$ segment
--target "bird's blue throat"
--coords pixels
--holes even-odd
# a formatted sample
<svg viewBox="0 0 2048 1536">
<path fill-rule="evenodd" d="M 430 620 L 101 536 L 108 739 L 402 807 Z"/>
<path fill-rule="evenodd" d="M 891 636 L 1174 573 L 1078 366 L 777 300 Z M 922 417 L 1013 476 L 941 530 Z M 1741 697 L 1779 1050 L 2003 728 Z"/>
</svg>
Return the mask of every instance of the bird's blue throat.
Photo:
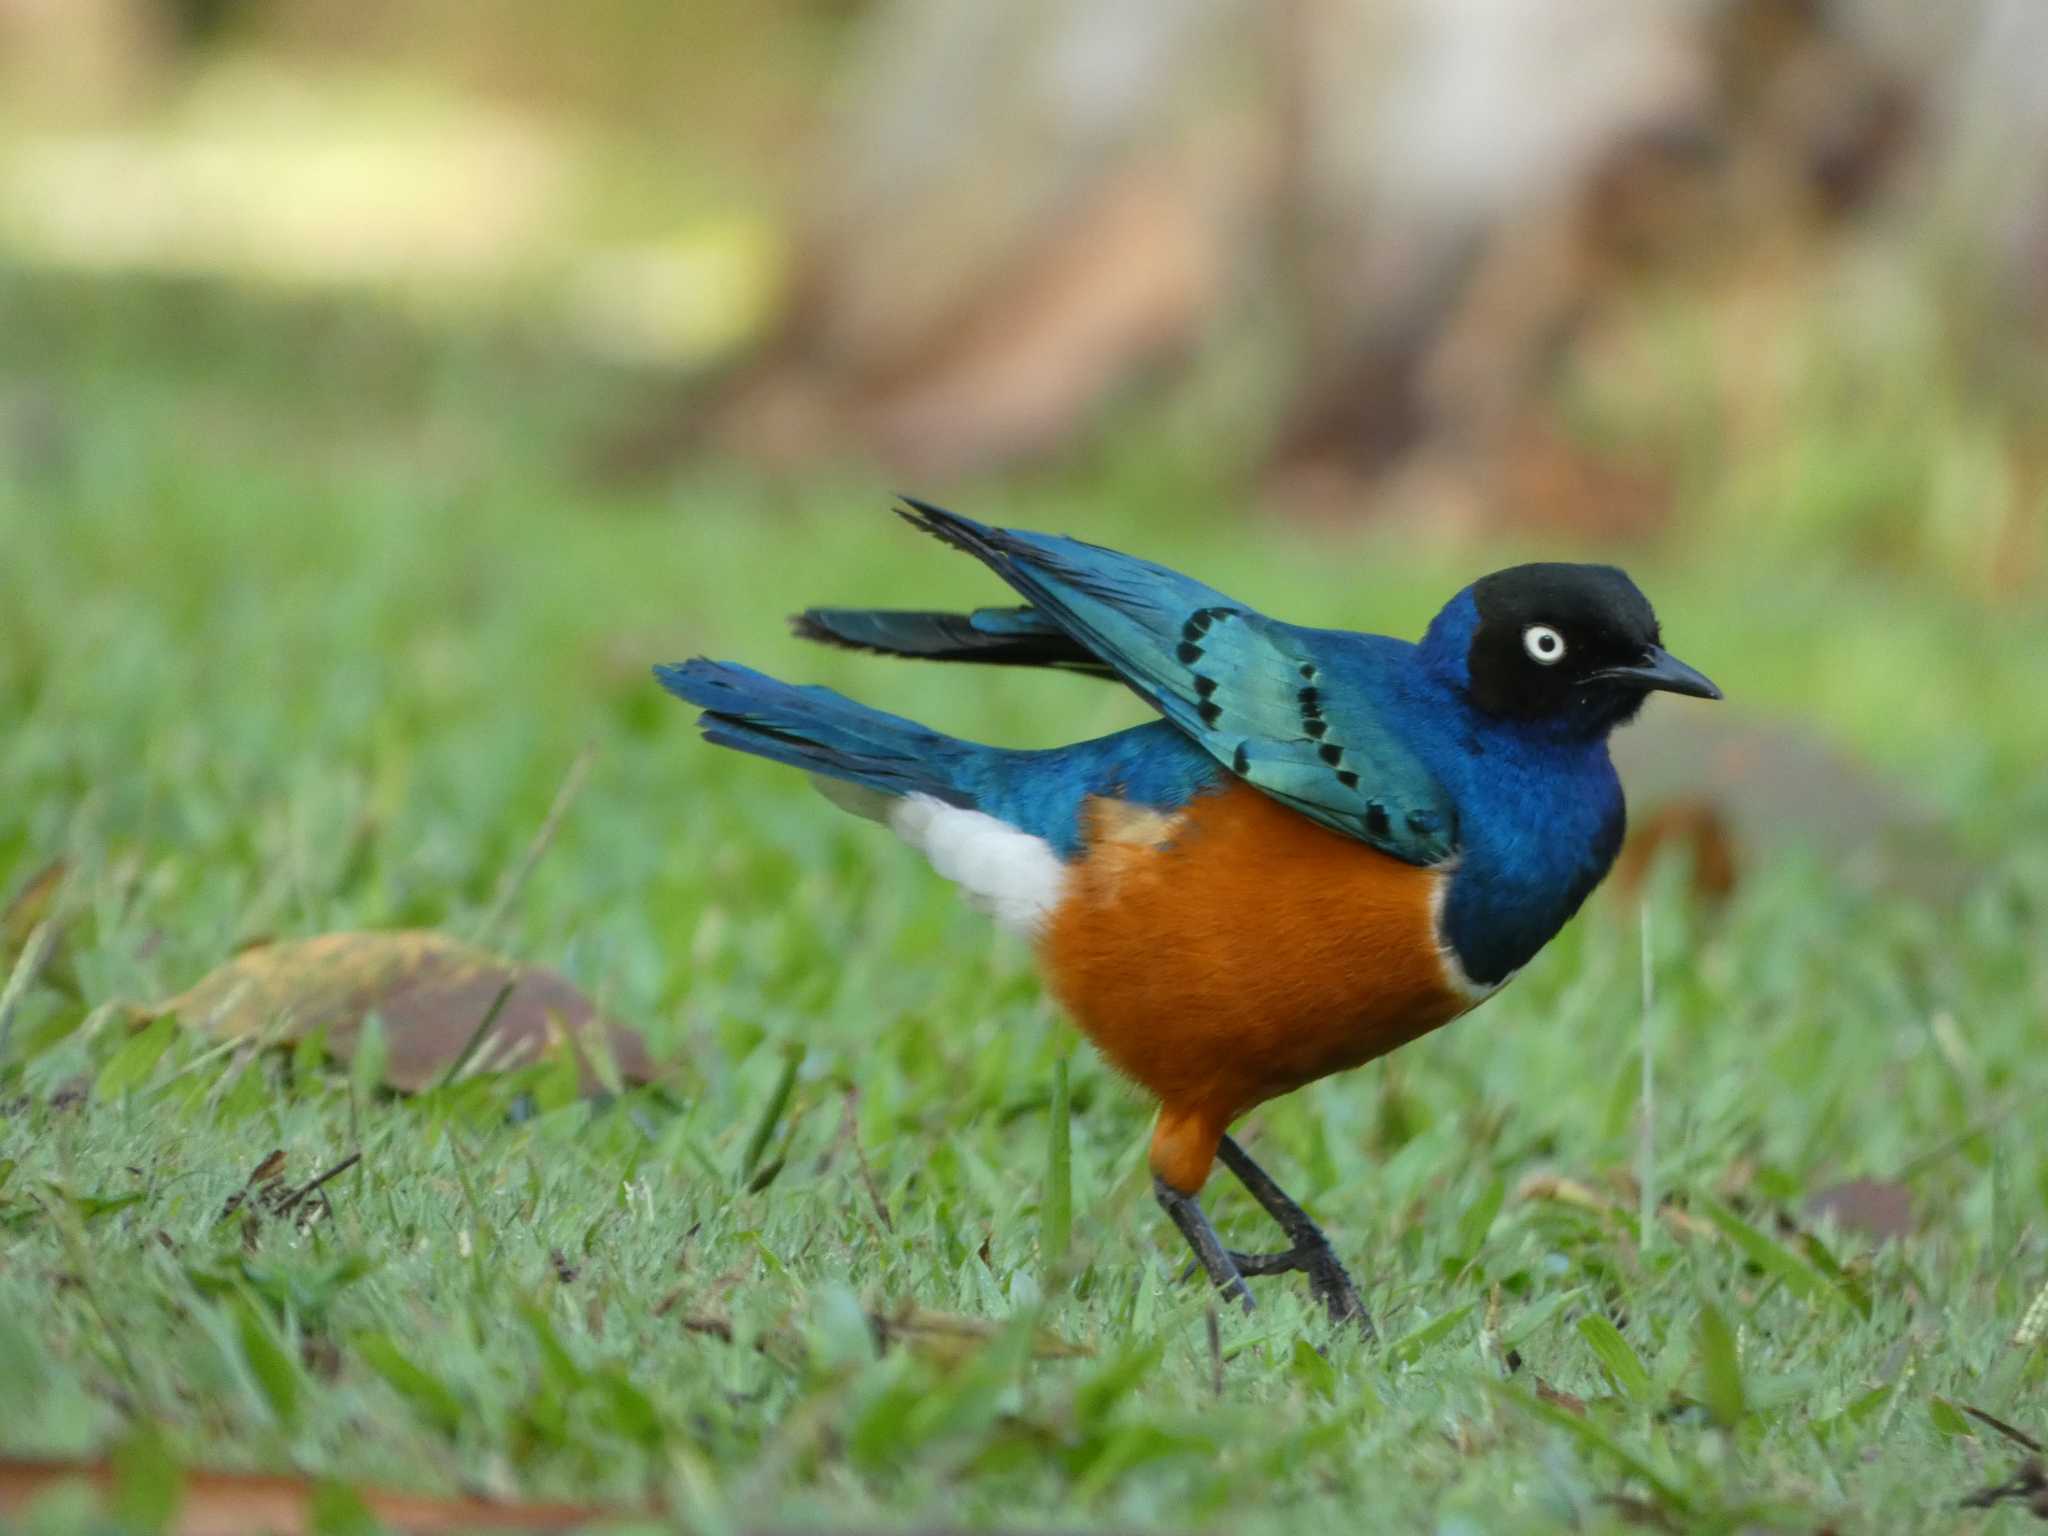
<svg viewBox="0 0 2048 1536">
<path fill-rule="evenodd" d="M 1614 719 L 1592 709 L 1560 719 L 1521 720 L 1485 715 L 1471 701 L 1467 660 L 1480 619 L 1469 588 L 1446 605 L 1409 657 L 1414 690 L 1403 709 L 1414 749 L 1457 803 L 1463 851 L 1440 917 L 1442 936 L 1474 983 L 1495 986 L 1529 961 L 1574 914 L 1619 853 L 1626 826 L 1623 792 L 1606 747 Z"/>
</svg>

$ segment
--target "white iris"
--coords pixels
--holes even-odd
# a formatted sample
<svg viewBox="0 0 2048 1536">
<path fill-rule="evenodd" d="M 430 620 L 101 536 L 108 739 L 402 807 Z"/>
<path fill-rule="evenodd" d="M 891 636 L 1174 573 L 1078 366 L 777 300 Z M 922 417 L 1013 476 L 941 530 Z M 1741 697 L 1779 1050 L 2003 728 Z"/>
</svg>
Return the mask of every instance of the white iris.
<svg viewBox="0 0 2048 1536">
<path fill-rule="evenodd" d="M 1525 629 L 1523 637 L 1524 648 L 1532 660 L 1543 666 L 1552 666 L 1562 659 L 1566 651 L 1566 644 L 1561 634 L 1554 628 L 1541 624 L 1532 624 Z"/>
</svg>

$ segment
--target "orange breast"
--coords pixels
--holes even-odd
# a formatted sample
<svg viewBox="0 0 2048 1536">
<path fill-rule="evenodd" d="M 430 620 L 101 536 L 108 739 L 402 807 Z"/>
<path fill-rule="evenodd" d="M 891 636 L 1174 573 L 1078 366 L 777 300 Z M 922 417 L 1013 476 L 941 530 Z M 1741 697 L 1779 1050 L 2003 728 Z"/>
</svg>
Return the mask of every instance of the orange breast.
<svg viewBox="0 0 2048 1536">
<path fill-rule="evenodd" d="M 1158 1096 L 1163 1109 L 1153 1148 L 1153 1169 L 1178 1189 L 1199 1189 L 1224 1128 L 1246 1108 L 1318 1078 L 1368 1061 L 1457 1016 L 1477 999 L 1454 984 L 1442 958 L 1434 922 L 1438 883 L 1449 876 L 1404 863 L 1310 821 L 1245 785 L 1234 783 L 1169 814 L 1098 798 L 1086 808 L 1087 853 L 1071 867 L 1067 888 L 1040 941 L 1041 957 L 1056 997 L 1114 1065 Z"/>
</svg>

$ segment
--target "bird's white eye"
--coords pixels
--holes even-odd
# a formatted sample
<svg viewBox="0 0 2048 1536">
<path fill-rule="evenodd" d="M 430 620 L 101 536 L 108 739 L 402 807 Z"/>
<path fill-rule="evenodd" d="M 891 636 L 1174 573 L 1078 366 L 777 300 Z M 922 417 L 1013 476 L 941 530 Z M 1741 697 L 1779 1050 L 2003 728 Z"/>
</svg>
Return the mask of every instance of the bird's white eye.
<svg viewBox="0 0 2048 1536">
<path fill-rule="evenodd" d="M 1566 651 L 1566 644 L 1561 634 L 1554 628 L 1541 624 L 1532 624 L 1525 629 L 1523 637 L 1524 648 L 1532 660 L 1543 666 L 1552 666 L 1562 659 Z"/>
</svg>

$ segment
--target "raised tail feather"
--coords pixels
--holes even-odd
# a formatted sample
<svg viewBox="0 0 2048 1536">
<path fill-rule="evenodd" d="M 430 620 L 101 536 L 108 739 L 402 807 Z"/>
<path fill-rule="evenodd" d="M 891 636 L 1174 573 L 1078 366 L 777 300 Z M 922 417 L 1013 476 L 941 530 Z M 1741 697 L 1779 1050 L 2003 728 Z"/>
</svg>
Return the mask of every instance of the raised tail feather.
<svg viewBox="0 0 2048 1536">
<path fill-rule="evenodd" d="M 957 806 L 975 808 L 975 797 L 962 781 L 963 771 L 982 749 L 904 719 L 861 705 L 827 688 L 788 684 L 743 666 L 700 659 L 654 668 L 662 687 L 704 710 L 698 722 L 705 740 L 893 796 L 924 794 Z"/>
<path fill-rule="evenodd" d="M 811 608 L 792 618 L 792 630 L 801 638 L 864 652 L 919 659 L 1057 668 L 1106 677 L 1115 676 L 1103 662 L 1034 608 L 986 608 L 967 614 L 936 611 L 833 608 Z"/>
</svg>

